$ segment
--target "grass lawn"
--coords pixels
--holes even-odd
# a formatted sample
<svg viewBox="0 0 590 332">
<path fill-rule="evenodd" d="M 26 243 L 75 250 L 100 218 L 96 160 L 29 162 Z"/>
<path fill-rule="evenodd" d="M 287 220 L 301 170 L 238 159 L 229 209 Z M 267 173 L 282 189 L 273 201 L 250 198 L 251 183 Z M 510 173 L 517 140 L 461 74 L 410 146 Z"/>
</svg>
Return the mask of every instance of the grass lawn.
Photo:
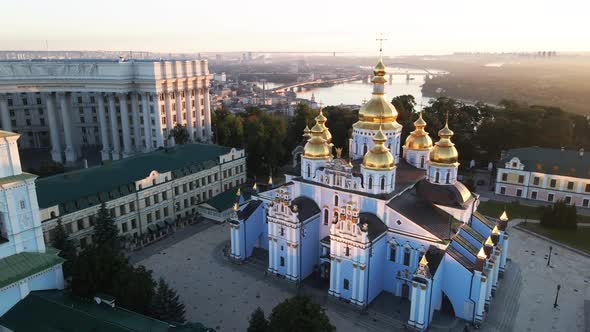
<svg viewBox="0 0 590 332">
<path fill-rule="evenodd" d="M 566 230 L 547 228 L 543 227 L 539 224 L 527 223 L 525 226 L 522 222 L 519 226 L 554 240 L 568 245 L 584 251 L 590 253 L 590 227 L 578 227 L 577 230 Z"/>
<path fill-rule="evenodd" d="M 477 211 L 485 215 L 497 218 L 499 217 L 505 208 L 510 219 L 522 218 L 533 219 L 539 220 L 541 217 L 541 209 L 538 207 L 533 207 L 520 204 L 512 203 L 508 203 L 490 200 L 485 202 L 481 201 Z M 590 223 L 590 217 L 578 215 L 578 223 Z"/>
</svg>

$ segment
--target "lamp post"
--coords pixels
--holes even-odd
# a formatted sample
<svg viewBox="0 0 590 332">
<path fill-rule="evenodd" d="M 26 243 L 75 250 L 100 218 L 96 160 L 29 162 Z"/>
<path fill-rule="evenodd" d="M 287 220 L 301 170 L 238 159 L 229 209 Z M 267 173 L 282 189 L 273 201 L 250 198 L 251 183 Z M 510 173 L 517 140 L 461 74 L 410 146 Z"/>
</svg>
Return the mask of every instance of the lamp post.
<svg viewBox="0 0 590 332">
<path fill-rule="evenodd" d="M 550 266 L 550 262 L 552 253 L 552 246 L 550 246 L 549 250 L 549 254 L 548 259 L 547 266 Z"/>
<path fill-rule="evenodd" d="M 554 308 L 557 308 L 558 307 L 557 300 L 558 302 L 558 297 L 561 286 L 558 283 L 557 287 L 557 291 L 555 300 L 554 304 Z"/>
</svg>

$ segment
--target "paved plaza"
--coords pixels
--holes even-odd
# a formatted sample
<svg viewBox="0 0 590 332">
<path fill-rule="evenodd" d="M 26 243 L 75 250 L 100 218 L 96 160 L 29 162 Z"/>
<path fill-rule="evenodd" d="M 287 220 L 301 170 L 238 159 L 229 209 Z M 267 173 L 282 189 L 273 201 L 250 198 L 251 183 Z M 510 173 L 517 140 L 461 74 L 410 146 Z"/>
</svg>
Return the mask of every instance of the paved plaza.
<svg viewBox="0 0 590 332">
<path fill-rule="evenodd" d="M 404 320 L 403 315 L 395 315 L 395 305 L 399 299 L 389 299 L 386 293 L 375 301 L 364 315 L 354 306 L 343 303 L 328 296 L 327 292 L 306 286 L 300 291 L 289 281 L 264 275 L 265 262 L 256 260 L 240 265 L 227 261 L 221 252 L 229 239 L 229 231 L 226 225 L 210 225 L 189 236 L 184 236 L 177 242 L 157 247 L 158 250 L 149 249 L 152 255 L 138 254 L 144 259 L 138 262 L 154 272 L 155 277 L 164 277 L 172 287 L 178 291 L 186 307 L 187 319 L 200 322 L 219 331 L 245 331 L 250 314 L 260 305 L 268 315 L 276 304 L 300 292 L 311 296 L 325 308 L 331 321 L 339 331 L 389 331 L 403 329 Z M 510 229 L 510 248 L 508 269 L 492 304 L 491 313 L 480 329 L 484 331 L 585 331 L 584 300 L 590 300 L 590 259 L 553 245 L 552 268 L 546 266 L 549 243 L 515 229 Z M 444 320 L 433 322 L 432 331 L 462 331 L 466 324 L 460 321 L 449 322 Z M 561 285 L 557 309 L 553 308 L 557 283 Z"/>
</svg>

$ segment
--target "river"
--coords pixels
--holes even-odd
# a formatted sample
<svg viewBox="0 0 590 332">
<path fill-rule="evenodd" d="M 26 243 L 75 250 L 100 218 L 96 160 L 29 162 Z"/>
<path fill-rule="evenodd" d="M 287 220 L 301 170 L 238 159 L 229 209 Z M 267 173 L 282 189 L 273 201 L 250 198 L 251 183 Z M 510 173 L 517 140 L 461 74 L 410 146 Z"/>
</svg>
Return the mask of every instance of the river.
<svg viewBox="0 0 590 332">
<path fill-rule="evenodd" d="M 296 92 L 298 98 L 310 99 L 314 95 L 317 102 L 321 102 L 326 106 L 345 104 L 354 104 L 359 105 L 363 103 L 363 99 L 370 99 L 372 90 L 372 83 L 366 83 L 360 80 L 336 85 L 328 87 L 322 87 Z M 422 96 L 421 87 L 424 83 L 425 75 L 416 75 L 411 77 L 414 79 L 406 80 L 406 75 L 393 75 L 393 82 L 386 83 L 385 90 L 389 101 L 396 96 L 409 94 L 413 95 L 418 105 L 422 104 L 427 105 L 430 98 Z M 267 88 L 272 88 L 281 84 L 268 83 Z M 396 72 L 405 72 L 405 69 L 396 69 Z M 389 74 L 385 76 L 389 81 Z"/>
</svg>

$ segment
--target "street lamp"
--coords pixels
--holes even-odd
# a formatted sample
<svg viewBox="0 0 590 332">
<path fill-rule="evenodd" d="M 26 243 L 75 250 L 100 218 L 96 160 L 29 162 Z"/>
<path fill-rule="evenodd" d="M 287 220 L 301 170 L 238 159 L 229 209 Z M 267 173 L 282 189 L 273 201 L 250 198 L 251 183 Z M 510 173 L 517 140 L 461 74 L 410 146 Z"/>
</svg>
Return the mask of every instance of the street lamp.
<svg viewBox="0 0 590 332">
<path fill-rule="evenodd" d="M 557 308 L 558 304 L 557 304 L 559 292 L 561 287 L 558 283 L 557 287 L 557 291 L 555 300 L 554 304 L 554 308 Z"/>
<path fill-rule="evenodd" d="M 550 262 L 552 253 L 552 246 L 550 246 L 549 254 L 548 259 L 547 266 L 550 266 Z"/>
</svg>

